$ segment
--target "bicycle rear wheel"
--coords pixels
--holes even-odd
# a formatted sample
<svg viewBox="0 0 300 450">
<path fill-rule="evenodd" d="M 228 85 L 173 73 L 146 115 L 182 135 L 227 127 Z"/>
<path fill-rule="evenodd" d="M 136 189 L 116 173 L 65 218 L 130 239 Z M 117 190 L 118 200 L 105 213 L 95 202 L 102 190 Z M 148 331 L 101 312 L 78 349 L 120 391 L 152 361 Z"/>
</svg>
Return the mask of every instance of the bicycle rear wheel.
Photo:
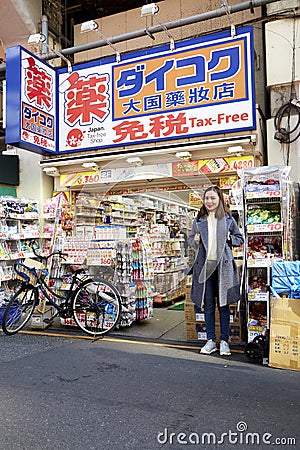
<svg viewBox="0 0 300 450">
<path fill-rule="evenodd" d="M 29 288 L 23 285 L 14 295 L 9 302 L 4 312 L 2 322 L 2 328 L 5 334 L 10 335 L 16 334 L 18 332 L 25 326 L 31 317 L 33 313 L 35 307 L 38 303 L 38 293 L 37 289 Z"/>
<path fill-rule="evenodd" d="M 72 301 L 73 316 L 76 323 L 85 333 L 95 336 L 99 336 L 104 335 L 111 331 L 115 328 L 119 321 L 121 313 L 121 298 L 119 292 L 113 284 L 105 280 L 98 280 L 96 281 L 88 281 L 81 285 L 75 292 Z"/>
</svg>

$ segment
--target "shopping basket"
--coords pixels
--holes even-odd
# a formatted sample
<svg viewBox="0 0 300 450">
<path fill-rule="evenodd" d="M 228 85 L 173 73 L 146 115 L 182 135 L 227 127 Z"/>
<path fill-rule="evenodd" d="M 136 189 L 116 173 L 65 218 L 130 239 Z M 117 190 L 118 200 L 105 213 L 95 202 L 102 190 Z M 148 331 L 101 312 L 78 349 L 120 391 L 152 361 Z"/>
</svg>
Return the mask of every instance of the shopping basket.
<svg viewBox="0 0 300 450">
<path fill-rule="evenodd" d="M 27 285 L 36 286 L 37 282 L 38 282 L 38 278 L 45 278 L 47 274 L 47 270 L 43 264 L 30 258 L 24 260 L 24 262 L 16 262 L 14 266 L 14 271 L 15 269 L 16 274 L 15 278 L 20 280 L 26 283 Z"/>
</svg>

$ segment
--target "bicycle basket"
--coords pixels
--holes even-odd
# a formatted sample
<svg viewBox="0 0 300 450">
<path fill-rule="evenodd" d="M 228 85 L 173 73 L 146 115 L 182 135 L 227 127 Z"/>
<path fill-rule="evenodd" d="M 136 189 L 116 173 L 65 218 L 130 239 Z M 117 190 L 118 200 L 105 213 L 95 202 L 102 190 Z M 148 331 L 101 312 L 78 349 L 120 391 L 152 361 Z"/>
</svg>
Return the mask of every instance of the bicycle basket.
<svg viewBox="0 0 300 450">
<path fill-rule="evenodd" d="M 20 280 L 32 286 L 36 286 L 37 282 L 38 282 L 38 278 L 47 276 L 47 272 L 44 265 L 37 261 L 30 259 L 25 259 L 23 263 L 19 262 L 16 262 L 14 267 L 16 274 L 15 278 Z"/>
</svg>

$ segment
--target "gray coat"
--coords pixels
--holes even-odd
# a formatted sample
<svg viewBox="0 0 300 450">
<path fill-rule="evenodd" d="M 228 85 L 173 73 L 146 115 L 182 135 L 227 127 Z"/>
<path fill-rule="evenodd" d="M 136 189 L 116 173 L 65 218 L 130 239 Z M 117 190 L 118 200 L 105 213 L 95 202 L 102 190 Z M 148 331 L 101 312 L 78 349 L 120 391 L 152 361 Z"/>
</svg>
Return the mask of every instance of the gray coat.
<svg viewBox="0 0 300 450">
<path fill-rule="evenodd" d="M 231 246 L 241 246 L 244 240 L 235 220 L 231 215 L 227 214 L 224 218 L 218 220 L 217 225 L 217 244 L 218 272 L 219 302 L 220 306 L 237 302 L 240 298 L 240 287 L 239 276 L 237 266 L 232 253 Z M 208 246 L 208 228 L 207 217 L 204 216 L 199 219 L 194 219 L 192 229 L 187 241 L 191 247 L 197 248 L 194 238 L 196 233 L 200 233 L 200 241 L 194 264 L 191 294 L 191 299 L 197 306 L 202 307 L 203 305 L 205 290 L 205 281 L 210 274 L 207 271 L 207 258 L 206 258 Z M 230 235 L 230 241 L 228 241 L 228 235 Z"/>
</svg>

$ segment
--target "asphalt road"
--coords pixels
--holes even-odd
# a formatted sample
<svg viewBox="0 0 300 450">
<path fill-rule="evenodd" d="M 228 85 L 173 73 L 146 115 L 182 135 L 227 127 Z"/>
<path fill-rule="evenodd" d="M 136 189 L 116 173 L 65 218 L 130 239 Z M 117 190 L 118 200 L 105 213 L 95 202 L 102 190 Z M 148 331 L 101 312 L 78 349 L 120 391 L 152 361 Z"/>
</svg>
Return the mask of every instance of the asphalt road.
<svg viewBox="0 0 300 450">
<path fill-rule="evenodd" d="M 83 339 L 21 334 L 10 337 L 0 334 L 0 372 L 1 395 L 0 410 L 0 450 L 77 450 L 137 450 L 197 448 L 210 449 L 216 448 L 221 449 L 300 448 L 299 418 L 300 414 L 300 372 L 274 369 L 261 365 L 248 364 L 241 355 L 224 358 L 217 355 L 211 356 L 200 355 L 195 349 L 124 341 L 111 338 L 97 341 Z"/>
</svg>

